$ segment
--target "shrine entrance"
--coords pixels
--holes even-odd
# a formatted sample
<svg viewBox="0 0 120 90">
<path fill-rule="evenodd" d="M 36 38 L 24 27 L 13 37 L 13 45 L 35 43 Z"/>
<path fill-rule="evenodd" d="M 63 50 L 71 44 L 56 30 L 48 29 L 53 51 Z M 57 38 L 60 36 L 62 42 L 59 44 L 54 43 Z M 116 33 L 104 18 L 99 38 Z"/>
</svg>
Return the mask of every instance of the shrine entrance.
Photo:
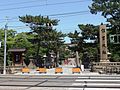
<svg viewBox="0 0 120 90">
<path fill-rule="evenodd" d="M 10 49 L 7 51 L 11 53 L 12 62 L 11 67 L 12 70 L 13 68 L 13 72 L 17 70 L 20 71 L 18 70 L 25 66 L 24 61 L 24 54 L 26 50 L 27 49 Z"/>
<path fill-rule="evenodd" d="M 99 41 L 100 45 L 100 62 L 94 62 L 93 64 L 92 71 L 96 71 L 100 73 L 120 73 L 120 62 L 110 62 L 109 60 L 109 56 L 108 55 L 112 54 L 108 52 L 107 41 L 107 32 L 106 28 L 107 30 L 106 25 L 100 25 L 99 32 L 99 36 L 100 38 L 99 39 L 100 43 Z M 112 41 L 110 42 L 114 43 L 117 43 L 118 45 L 119 41 L 116 42 L 116 39 L 115 42 L 114 41 L 114 37 L 112 38 L 111 36 Z"/>
</svg>

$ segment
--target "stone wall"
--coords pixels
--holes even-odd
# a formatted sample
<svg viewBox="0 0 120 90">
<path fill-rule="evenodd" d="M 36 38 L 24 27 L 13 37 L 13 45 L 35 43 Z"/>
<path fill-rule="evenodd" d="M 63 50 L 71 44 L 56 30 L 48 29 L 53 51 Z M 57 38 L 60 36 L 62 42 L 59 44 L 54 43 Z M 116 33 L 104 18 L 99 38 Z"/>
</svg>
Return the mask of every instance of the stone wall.
<svg viewBox="0 0 120 90">
<path fill-rule="evenodd" d="M 120 73 L 120 62 L 95 62 L 97 63 L 93 63 L 92 70 L 92 71 L 97 72 L 101 72 L 101 71 L 105 73 Z"/>
</svg>

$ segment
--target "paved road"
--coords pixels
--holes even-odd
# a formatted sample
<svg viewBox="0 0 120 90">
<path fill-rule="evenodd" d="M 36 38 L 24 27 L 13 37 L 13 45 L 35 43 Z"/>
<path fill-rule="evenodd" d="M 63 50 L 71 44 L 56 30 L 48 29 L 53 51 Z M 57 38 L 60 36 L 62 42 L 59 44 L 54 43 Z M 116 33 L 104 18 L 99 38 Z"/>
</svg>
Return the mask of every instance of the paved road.
<svg viewBox="0 0 120 90">
<path fill-rule="evenodd" d="M 5 75 L 0 75 L 0 90 L 103 90 L 101 89 L 106 90 L 120 90 L 120 75 L 9 75 L 3 76 Z"/>
</svg>

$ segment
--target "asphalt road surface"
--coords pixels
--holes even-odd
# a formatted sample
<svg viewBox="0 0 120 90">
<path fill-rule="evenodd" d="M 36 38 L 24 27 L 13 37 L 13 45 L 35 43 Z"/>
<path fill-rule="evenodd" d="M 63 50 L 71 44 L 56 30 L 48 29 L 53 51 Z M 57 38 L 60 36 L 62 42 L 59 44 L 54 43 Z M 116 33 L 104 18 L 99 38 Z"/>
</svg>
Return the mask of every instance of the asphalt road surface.
<svg viewBox="0 0 120 90">
<path fill-rule="evenodd" d="M 120 90 L 120 75 L 0 75 L 0 90 Z"/>
</svg>

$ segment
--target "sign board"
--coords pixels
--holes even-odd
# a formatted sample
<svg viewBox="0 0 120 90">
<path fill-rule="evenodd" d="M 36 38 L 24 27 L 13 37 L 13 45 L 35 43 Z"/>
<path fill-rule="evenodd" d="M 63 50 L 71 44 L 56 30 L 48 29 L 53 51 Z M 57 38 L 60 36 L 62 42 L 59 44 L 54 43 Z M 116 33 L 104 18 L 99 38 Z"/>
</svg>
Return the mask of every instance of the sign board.
<svg viewBox="0 0 120 90">
<path fill-rule="evenodd" d="M 110 35 L 110 43 L 119 44 L 120 44 L 120 34 L 113 34 L 115 35 Z"/>
</svg>

